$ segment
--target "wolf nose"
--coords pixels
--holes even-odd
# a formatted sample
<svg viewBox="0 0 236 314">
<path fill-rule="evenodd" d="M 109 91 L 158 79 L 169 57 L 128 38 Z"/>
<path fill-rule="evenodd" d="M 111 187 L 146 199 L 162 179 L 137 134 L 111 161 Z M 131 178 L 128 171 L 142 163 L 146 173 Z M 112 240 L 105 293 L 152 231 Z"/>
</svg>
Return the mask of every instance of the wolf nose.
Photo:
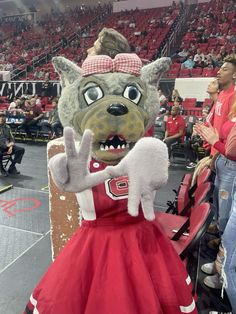
<svg viewBox="0 0 236 314">
<path fill-rule="evenodd" d="M 120 116 L 128 113 L 128 108 L 124 105 L 120 103 L 114 103 L 116 104 L 112 104 L 107 108 L 107 112 L 112 115 L 116 116 Z"/>
</svg>

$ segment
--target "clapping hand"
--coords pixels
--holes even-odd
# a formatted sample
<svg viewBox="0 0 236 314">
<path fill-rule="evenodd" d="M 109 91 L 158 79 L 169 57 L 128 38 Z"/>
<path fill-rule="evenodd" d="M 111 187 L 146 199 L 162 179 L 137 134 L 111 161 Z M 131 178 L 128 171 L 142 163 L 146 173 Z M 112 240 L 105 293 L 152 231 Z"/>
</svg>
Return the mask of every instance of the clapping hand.
<svg viewBox="0 0 236 314">
<path fill-rule="evenodd" d="M 219 134 L 217 130 L 209 123 L 209 127 L 205 126 L 204 124 L 198 123 L 195 126 L 194 130 L 206 141 L 213 146 L 218 140 L 219 142 Z"/>
</svg>

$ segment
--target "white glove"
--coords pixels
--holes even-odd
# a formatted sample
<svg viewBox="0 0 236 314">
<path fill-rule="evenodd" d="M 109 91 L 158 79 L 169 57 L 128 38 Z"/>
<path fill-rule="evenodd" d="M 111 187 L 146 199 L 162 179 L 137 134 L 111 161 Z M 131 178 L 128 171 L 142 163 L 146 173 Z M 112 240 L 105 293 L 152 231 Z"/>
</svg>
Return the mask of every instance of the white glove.
<svg viewBox="0 0 236 314">
<path fill-rule="evenodd" d="M 106 169 L 92 174 L 89 172 L 89 168 L 90 154 L 92 142 L 92 132 L 89 130 L 85 130 L 81 142 L 81 144 L 78 151 L 76 150 L 74 138 L 74 133 L 73 129 L 69 127 L 64 127 L 64 137 L 65 153 L 60 153 L 52 157 L 49 161 L 49 168 L 51 172 L 53 180 L 58 187 L 62 190 L 69 192 L 79 193 L 100 183 L 110 178 L 110 176 Z"/>
<path fill-rule="evenodd" d="M 160 140 L 153 138 L 143 138 L 138 141 L 134 147 L 121 161 L 117 166 L 109 166 L 106 168 L 112 177 L 117 177 L 127 175 L 129 179 L 128 206 L 128 213 L 133 216 L 138 216 L 139 205 L 141 200 L 144 217 L 148 220 L 154 220 L 155 218 L 153 204 L 155 195 L 155 191 L 167 183 L 168 177 L 168 168 L 169 164 L 167 146 Z"/>
</svg>

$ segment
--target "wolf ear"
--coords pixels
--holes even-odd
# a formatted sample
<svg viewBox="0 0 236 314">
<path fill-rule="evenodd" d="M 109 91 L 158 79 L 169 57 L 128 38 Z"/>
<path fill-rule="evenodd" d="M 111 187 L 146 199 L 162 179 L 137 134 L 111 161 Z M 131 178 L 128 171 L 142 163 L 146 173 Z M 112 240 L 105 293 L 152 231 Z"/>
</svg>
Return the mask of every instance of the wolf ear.
<svg viewBox="0 0 236 314">
<path fill-rule="evenodd" d="M 158 86 L 159 81 L 162 75 L 168 70 L 171 63 L 171 59 L 166 57 L 163 57 L 149 64 L 142 67 L 141 72 L 141 79 L 147 83 L 156 86 Z"/>
<path fill-rule="evenodd" d="M 60 76 L 62 88 L 66 87 L 66 86 L 70 85 L 81 76 L 81 69 L 74 63 L 67 59 L 63 57 L 59 56 L 60 57 L 54 57 L 52 60 L 53 65 L 56 71 Z"/>
</svg>

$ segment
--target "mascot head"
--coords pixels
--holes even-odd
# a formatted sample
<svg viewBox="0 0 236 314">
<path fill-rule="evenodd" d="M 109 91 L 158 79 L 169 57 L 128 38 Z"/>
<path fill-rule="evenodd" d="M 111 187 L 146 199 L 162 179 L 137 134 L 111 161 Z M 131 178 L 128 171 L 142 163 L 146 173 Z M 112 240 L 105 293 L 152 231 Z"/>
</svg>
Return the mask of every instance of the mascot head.
<svg viewBox="0 0 236 314">
<path fill-rule="evenodd" d="M 114 59 L 105 55 L 93 55 L 88 57 L 83 63 L 81 68 L 76 65 L 72 62 L 63 57 L 57 57 L 53 58 L 53 64 L 61 79 L 62 91 L 58 106 L 59 110 L 59 115 L 63 126 L 72 126 L 77 134 L 81 136 L 86 129 L 90 129 L 94 134 L 92 150 L 92 156 L 98 160 L 110 164 L 114 164 L 118 163 L 153 124 L 159 109 L 159 102 L 157 89 L 159 81 L 163 73 L 168 70 L 170 63 L 170 58 L 162 58 L 142 67 L 142 62 L 136 54 L 128 53 L 122 53 L 116 55 Z"/>
</svg>

